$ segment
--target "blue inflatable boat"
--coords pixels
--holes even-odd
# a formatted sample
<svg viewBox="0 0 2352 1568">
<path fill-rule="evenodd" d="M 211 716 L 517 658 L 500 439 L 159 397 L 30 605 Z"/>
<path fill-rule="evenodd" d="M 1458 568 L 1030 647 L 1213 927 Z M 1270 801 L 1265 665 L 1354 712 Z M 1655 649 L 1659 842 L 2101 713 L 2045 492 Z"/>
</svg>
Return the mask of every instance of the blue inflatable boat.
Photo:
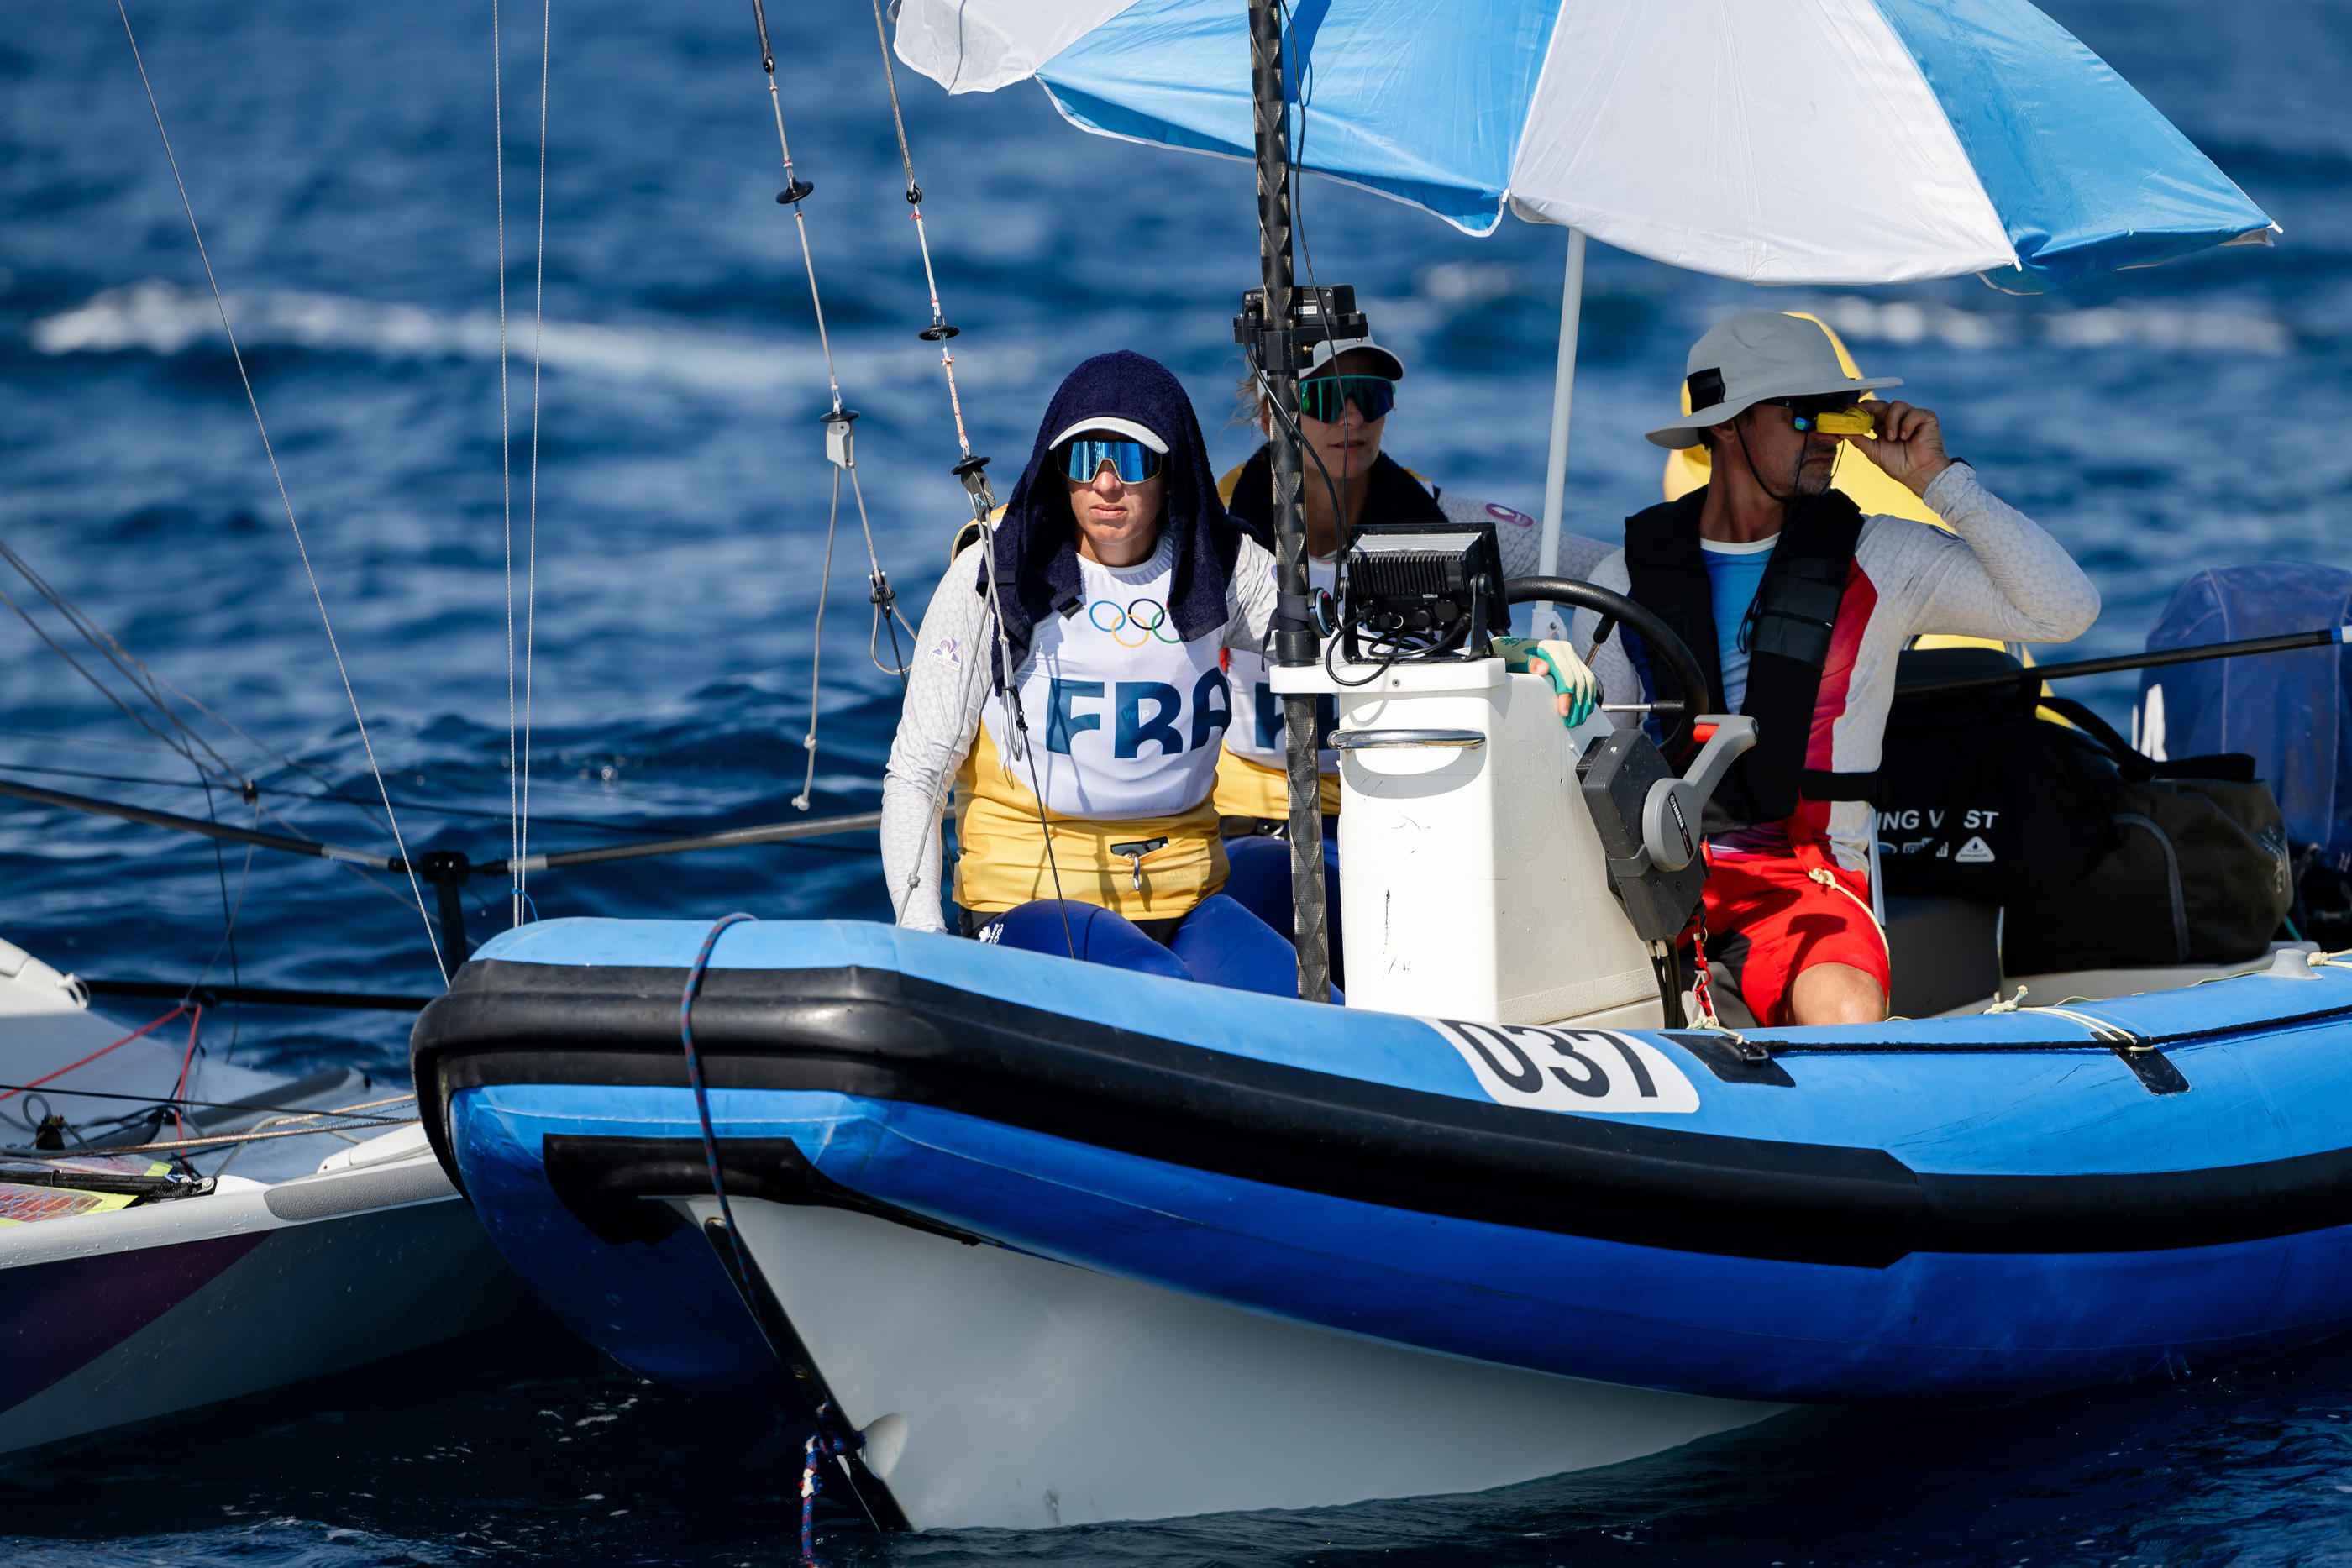
<svg viewBox="0 0 2352 1568">
<path fill-rule="evenodd" d="M 867 924 L 746 922 L 719 937 L 692 1009 L 719 1169 L 709 1168 L 680 1040 L 680 1000 L 704 925 L 562 919 L 490 942 L 420 1020 L 414 1058 L 426 1127 L 509 1261 L 583 1336 L 646 1375 L 698 1386 L 799 1388 L 857 1449 L 843 1465 L 881 1523 L 1034 1525 L 1473 1490 L 1628 1458 L 1808 1402 L 1983 1401 L 2211 1367 L 2287 1350 L 2352 1327 L 2352 964 L 2284 947 L 2253 973 L 2135 995 L 1853 1029 L 1715 1031 L 1519 1025 L 1312 1005 Z M 714 1174 L 731 1202 L 740 1252 L 719 1225 Z"/>
</svg>

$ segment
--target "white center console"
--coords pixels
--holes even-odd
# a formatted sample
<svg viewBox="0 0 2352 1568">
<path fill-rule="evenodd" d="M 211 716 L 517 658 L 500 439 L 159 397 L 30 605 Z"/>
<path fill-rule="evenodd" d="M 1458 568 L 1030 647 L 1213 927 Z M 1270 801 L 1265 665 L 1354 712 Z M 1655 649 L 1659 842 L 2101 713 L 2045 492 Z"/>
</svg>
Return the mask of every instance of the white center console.
<svg viewBox="0 0 2352 1568">
<path fill-rule="evenodd" d="M 1656 1027 L 1664 1021 L 1650 956 L 1612 890 L 1606 857 L 1574 770 L 1585 747 L 1612 733 L 1600 715 L 1570 732 L 1559 721 L 1548 679 L 1507 673 L 1500 658 L 1337 665 L 1338 682 L 1321 667 L 1272 669 L 1276 692 L 1335 694 L 1343 805 L 1339 826 L 1348 1005 L 1387 1011 L 1519 1024 L 1574 1021 L 1591 1026 Z"/>
</svg>

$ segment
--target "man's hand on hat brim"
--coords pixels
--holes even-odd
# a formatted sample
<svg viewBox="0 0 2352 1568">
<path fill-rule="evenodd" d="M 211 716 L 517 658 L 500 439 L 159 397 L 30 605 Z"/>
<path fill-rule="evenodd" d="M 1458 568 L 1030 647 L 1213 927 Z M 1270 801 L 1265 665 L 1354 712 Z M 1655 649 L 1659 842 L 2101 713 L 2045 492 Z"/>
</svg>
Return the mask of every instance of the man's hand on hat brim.
<svg viewBox="0 0 2352 1568">
<path fill-rule="evenodd" d="M 1938 417 L 1931 411 L 1899 402 L 1869 404 L 1878 433 L 1875 438 L 1859 435 L 1843 436 L 1891 477 L 1922 497 L 1932 482 L 1954 462 L 1945 453 Z"/>
</svg>

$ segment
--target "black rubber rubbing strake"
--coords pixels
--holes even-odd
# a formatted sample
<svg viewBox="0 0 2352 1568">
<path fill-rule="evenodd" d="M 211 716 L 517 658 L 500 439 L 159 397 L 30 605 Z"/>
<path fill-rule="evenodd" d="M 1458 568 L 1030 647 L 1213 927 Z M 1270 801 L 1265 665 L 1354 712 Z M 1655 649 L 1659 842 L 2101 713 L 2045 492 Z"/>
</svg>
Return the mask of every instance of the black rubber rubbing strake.
<svg viewBox="0 0 2352 1568">
<path fill-rule="evenodd" d="M 710 1084 L 835 1092 L 937 1107 L 1087 1145 L 1295 1189 L 1496 1225 L 1722 1255 L 1883 1268 L 1910 1252 L 2120 1252 L 2242 1241 L 2352 1223 L 2352 1150 L 2211 1169 L 2097 1176 L 1981 1176 L 1916 1173 L 1884 1149 L 1728 1137 L 1667 1126 L 1526 1110 L 1254 1061 L 1020 1005 L 884 969 L 711 971 L 696 1011 Z M 422 1117 L 446 1167 L 450 1097 L 466 1087 L 528 1082 L 684 1086 L 674 1035 L 680 968 L 614 968 L 476 961 L 419 1020 L 412 1050 Z M 2069 1040 L 2041 1048 L 2105 1055 L 2102 1043 Z"/>
</svg>

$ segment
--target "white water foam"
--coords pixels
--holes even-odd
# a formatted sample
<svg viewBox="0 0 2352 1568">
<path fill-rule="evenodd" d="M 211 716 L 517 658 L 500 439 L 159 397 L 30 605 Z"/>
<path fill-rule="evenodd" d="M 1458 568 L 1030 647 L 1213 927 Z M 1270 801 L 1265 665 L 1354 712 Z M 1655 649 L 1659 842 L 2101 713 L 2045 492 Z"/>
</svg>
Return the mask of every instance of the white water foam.
<svg viewBox="0 0 2352 1568">
<path fill-rule="evenodd" d="M 597 379 L 731 395 L 824 387 L 824 363 L 814 348 L 772 339 L 549 320 L 540 340 L 547 369 Z M 354 352 L 393 360 L 441 359 L 496 360 L 499 346 L 497 317 L 483 311 L 450 317 L 411 306 L 304 292 L 226 297 L 228 312 L 241 347 L 270 346 Z M 31 346 L 46 355 L 144 351 L 171 358 L 200 343 L 226 343 L 212 296 L 154 278 L 98 293 L 79 306 L 37 320 L 28 331 Z M 881 382 L 905 383 L 940 373 L 935 352 L 923 347 L 887 352 L 837 346 L 836 355 L 845 392 Z M 973 387 L 1025 382 L 1036 374 L 1036 354 L 1020 350 L 958 358 L 958 378 Z M 533 330 L 527 316 L 509 320 L 508 351 L 520 365 L 530 362 Z"/>
<path fill-rule="evenodd" d="M 1883 301 L 1855 295 L 1830 298 L 1811 310 L 1850 342 L 1881 342 L 1904 345 L 1933 340 L 1955 348 L 1987 349 L 2027 340 L 2063 348 L 2095 349 L 2124 346 L 2240 354 L 2284 355 L 2294 348 L 2294 335 L 2285 324 L 2266 316 L 2146 307 L 2104 307 L 1995 315 L 1905 300 Z"/>
<path fill-rule="evenodd" d="M 1906 345 L 1928 342 L 1977 350 L 2031 341 L 2074 349 L 2132 347 L 2239 354 L 2284 355 L 2295 348 L 2295 333 L 2274 317 L 2242 313 L 2132 306 L 1982 313 L 1943 304 L 1848 295 L 1787 306 L 1819 316 L 1850 342 Z M 1454 262 L 1426 267 L 1415 278 L 1417 302 L 1425 316 L 1433 306 L 1459 310 L 1515 294 L 1540 295 L 1546 285 L 1507 262 Z"/>
</svg>

